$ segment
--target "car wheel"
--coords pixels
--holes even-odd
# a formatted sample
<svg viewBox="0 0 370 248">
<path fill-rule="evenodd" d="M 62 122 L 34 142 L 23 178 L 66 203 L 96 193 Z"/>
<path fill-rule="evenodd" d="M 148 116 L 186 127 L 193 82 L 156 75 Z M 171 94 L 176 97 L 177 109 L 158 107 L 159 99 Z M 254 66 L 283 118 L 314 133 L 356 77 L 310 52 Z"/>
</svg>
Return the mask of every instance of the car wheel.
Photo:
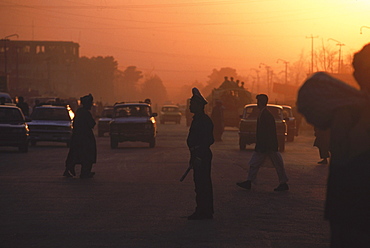
<svg viewBox="0 0 370 248">
<path fill-rule="evenodd" d="M 241 151 L 246 149 L 246 142 L 244 138 L 240 137 L 239 140 L 239 148 Z"/>
<path fill-rule="evenodd" d="M 149 143 L 149 147 L 152 148 L 154 148 L 156 144 L 156 139 L 154 138 L 152 138 Z"/>
<path fill-rule="evenodd" d="M 28 152 L 28 143 L 26 143 L 21 145 L 18 147 L 18 149 L 19 151 L 24 153 Z"/>
<path fill-rule="evenodd" d="M 118 141 L 112 138 L 111 137 L 110 144 L 112 149 L 116 149 L 118 146 Z"/>
<path fill-rule="evenodd" d="M 282 139 L 280 139 L 278 144 L 279 146 L 279 152 L 284 152 L 285 150 L 285 137 Z"/>
</svg>

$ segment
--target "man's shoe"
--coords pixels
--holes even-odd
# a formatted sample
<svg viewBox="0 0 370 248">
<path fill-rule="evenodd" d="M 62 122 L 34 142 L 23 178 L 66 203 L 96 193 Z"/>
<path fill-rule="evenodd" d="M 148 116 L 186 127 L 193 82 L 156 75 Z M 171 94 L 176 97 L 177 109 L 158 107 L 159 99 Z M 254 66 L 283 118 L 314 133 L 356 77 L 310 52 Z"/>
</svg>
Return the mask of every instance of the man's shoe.
<svg viewBox="0 0 370 248">
<path fill-rule="evenodd" d="M 74 177 L 67 171 L 69 170 L 65 170 L 63 174 L 64 177 L 70 177 L 68 178 Z"/>
<path fill-rule="evenodd" d="M 249 180 L 243 182 L 237 183 L 236 184 L 236 185 L 242 188 L 249 190 L 251 189 L 251 181 Z"/>
<path fill-rule="evenodd" d="M 276 191 L 285 191 L 289 190 L 289 185 L 288 187 L 287 183 L 280 183 L 278 187 L 273 190 Z"/>
<path fill-rule="evenodd" d="M 211 214 L 201 214 L 196 212 L 194 213 L 188 217 L 188 220 L 209 220 L 213 219 L 213 215 Z"/>
<path fill-rule="evenodd" d="M 322 159 L 324 160 L 318 162 L 318 164 L 328 164 L 328 162 L 327 158 Z"/>
<path fill-rule="evenodd" d="M 72 169 L 68 169 L 69 173 L 74 176 L 76 176 L 75 168 L 70 168 Z"/>
</svg>

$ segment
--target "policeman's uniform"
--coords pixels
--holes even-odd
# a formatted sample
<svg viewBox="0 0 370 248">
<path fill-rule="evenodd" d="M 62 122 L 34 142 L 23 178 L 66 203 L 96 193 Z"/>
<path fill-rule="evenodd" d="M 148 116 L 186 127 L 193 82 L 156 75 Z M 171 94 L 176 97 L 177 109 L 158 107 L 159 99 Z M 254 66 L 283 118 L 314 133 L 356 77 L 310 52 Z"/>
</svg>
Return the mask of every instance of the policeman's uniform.
<svg viewBox="0 0 370 248">
<path fill-rule="evenodd" d="M 203 110 L 195 112 L 193 118 L 189 131 L 187 142 L 191 155 L 190 163 L 193 165 L 193 174 L 195 186 L 196 198 L 196 209 L 194 214 L 188 217 L 189 220 L 208 219 L 212 219 L 214 211 L 213 206 L 213 193 L 211 177 L 211 167 L 212 153 L 209 147 L 214 143 L 213 130 L 213 123 L 209 116 L 205 114 Z M 197 89 L 193 87 L 193 95 L 191 99 L 191 104 L 199 104 L 204 107 L 207 102 Z"/>
</svg>

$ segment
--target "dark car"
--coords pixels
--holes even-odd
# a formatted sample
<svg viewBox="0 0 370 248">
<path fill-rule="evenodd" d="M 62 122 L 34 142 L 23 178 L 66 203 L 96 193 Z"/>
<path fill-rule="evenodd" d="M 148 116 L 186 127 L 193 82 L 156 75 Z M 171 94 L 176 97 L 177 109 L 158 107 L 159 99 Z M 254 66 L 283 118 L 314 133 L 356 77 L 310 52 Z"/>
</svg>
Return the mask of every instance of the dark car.
<svg viewBox="0 0 370 248">
<path fill-rule="evenodd" d="M 105 133 L 109 133 L 110 128 L 109 127 L 111 119 L 112 121 L 113 111 L 113 106 L 109 106 L 104 108 L 98 120 L 98 135 L 99 137 L 103 137 Z"/>
<path fill-rule="evenodd" d="M 73 127 L 72 126 L 72 121 L 74 117 L 74 113 L 69 106 L 40 105 L 34 108 L 30 117 L 32 121 L 28 124 L 30 132 L 30 139 L 31 145 L 36 145 L 37 142 L 41 141 L 45 141 L 64 142 L 69 146 L 71 136 Z"/>
<path fill-rule="evenodd" d="M 165 124 L 165 122 L 175 122 L 176 124 L 180 124 L 181 120 L 182 114 L 178 106 L 176 105 L 163 105 L 160 114 L 160 122 L 161 124 Z"/>
<path fill-rule="evenodd" d="M 27 152 L 28 150 L 29 131 L 26 122 L 25 118 L 22 112 L 18 107 L 9 105 L 0 105 L 0 146 L 9 146 L 18 147 L 19 152 Z"/>
<path fill-rule="evenodd" d="M 287 141 L 292 142 L 294 141 L 294 138 L 296 134 L 296 120 L 293 114 L 293 111 L 291 106 L 286 105 L 282 105 L 284 118 L 286 122 L 287 126 Z"/>
<path fill-rule="evenodd" d="M 260 111 L 256 104 L 249 104 L 244 107 L 243 114 L 241 117 L 239 128 L 239 144 L 240 150 L 244 150 L 247 144 L 251 144 L 256 143 L 256 135 L 257 119 L 259 115 Z M 279 151 L 282 152 L 285 150 L 285 141 L 287 133 L 287 127 L 286 122 L 283 115 L 283 107 L 279 105 L 268 104 L 267 107 L 270 112 L 271 112 L 275 119 L 277 135 L 279 148 Z"/>
<path fill-rule="evenodd" d="M 151 105 L 147 103 L 143 102 L 137 103 L 118 103 L 114 105 L 113 116 L 112 120 L 110 123 L 110 138 L 111 148 L 113 149 L 118 147 L 119 142 L 130 141 L 138 141 L 145 142 L 149 143 L 149 147 L 151 148 L 155 147 L 156 141 L 157 126 L 155 118 L 157 115 L 156 113 L 152 113 Z"/>
</svg>

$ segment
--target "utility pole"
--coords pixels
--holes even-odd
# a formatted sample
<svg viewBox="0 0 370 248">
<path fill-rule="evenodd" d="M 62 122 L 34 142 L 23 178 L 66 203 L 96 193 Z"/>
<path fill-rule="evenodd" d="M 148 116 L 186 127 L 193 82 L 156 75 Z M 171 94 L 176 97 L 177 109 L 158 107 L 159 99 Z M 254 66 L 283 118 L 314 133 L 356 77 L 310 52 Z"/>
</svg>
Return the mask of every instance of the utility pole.
<svg viewBox="0 0 370 248">
<path fill-rule="evenodd" d="M 345 45 L 345 44 L 342 43 L 334 39 L 330 38 L 329 37 L 328 41 L 331 40 L 332 40 L 338 43 L 336 45 L 340 46 L 339 47 L 339 51 L 338 66 L 338 74 L 340 73 L 341 69 L 341 47 Z"/>
<path fill-rule="evenodd" d="M 287 76 L 288 64 L 289 62 L 282 59 L 278 59 L 277 62 L 277 64 L 280 60 L 281 61 L 285 63 L 285 84 L 287 84 Z"/>
<path fill-rule="evenodd" d="M 264 65 L 266 70 L 267 87 L 268 95 L 270 94 L 270 77 L 272 80 L 272 74 L 273 74 L 272 70 L 270 74 L 270 68 L 272 67 L 265 65 L 267 64 L 261 63 L 260 62 L 259 67 L 260 69 L 262 65 Z"/>
<path fill-rule="evenodd" d="M 260 78 L 259 77 L 259 73 L 260 71 L 254 68 L 250 69 L 255 71 L 257 76 L 256 80 L 257 88 L 257 93 L 259 94 L 260 93 L 259 90 L 260 90 L 259 85 Z M 252 93 L 254 89 L 254 84 L 252 87 Z"/>
<path fill-rule="evenodd" d="M 311 67 L 310 74 L 314 73 L 313 72 L 313 62 L 314 52 L 313 47 L 314 41 L 313 43 L 314 38 L 318 38 L 318 36 L 316 36 L 314 37 L 311 33 L 311 36 L 309 37 L 306 36 L 306 38 L 312 39 L 311 40 Z"/>
</svg>

